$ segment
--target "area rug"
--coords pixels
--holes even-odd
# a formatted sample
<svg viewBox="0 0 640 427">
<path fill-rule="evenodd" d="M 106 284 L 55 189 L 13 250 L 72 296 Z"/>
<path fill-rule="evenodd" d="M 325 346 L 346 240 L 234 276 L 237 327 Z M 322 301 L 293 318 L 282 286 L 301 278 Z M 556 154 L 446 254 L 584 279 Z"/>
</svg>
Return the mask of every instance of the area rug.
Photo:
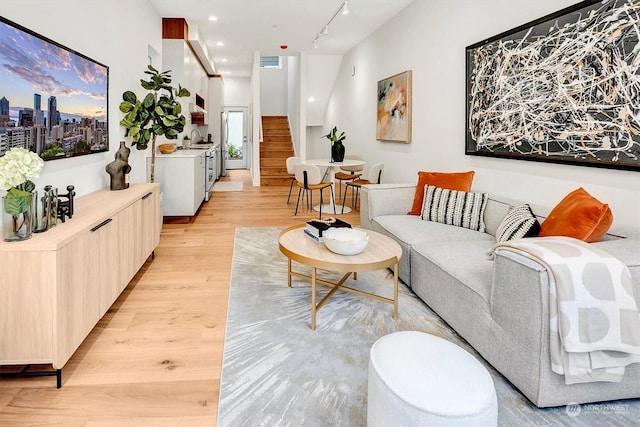
<svg viewBox="0 0 640 427">
<path fill-rule="evenodd" d="M 214 184 L 212 191 L 215 192 L 232 192 L 243 191 L 243 181 L 219 181 Z"/>
<path fill-rule="evenodd" d="M 276 228 L 237 228 L 235 238 L 218 413 L 218 426 L 365 426 L 367 409 L 367 372 L 370 346 L 381 336 L 400 330 L 417 330 L 445 338 L 467 350 L 485 365 L 493 377 L 499 401 L 499 424 L 506 426 L 549 426 L 638 425 L 640 421 L 640 401 L 631 400 L 545 409 L 537 409 L 405 286 L 400 284 L 398 321 L 392 321 L 392 305 L 342 291 L 337 291 L 317 313 L 317 330 L 310 330 L 310 283 L 294 279 L 292 287 L 287 287 L 287 258 L 278 250 L 277 239 L 281 230 Z M 358 274 L 358 280 L 349 279 L 348 285 L 390 297 L 392 292 L 392 275 L 387 271 Z M 323 272 L 322 278 L 335 280 L 336 274 Z M 294 271 L 309 271 L 294 262 Z M 324 295 L 329 288 L 319 285 L 319 294 Z"/>
</svg>

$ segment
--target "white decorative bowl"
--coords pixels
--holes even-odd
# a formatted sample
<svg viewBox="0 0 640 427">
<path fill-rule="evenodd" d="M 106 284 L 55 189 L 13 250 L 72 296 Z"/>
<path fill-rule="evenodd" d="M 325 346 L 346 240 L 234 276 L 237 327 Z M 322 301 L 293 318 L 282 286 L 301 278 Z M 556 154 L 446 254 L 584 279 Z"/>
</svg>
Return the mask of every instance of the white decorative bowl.
<svg viewBox="0 0 640 427">
<path fill-rule="evenodd" d="M 343 255 L 353 255 L 361 253 L 366 247 L 368 243 L 368 237 L 367 233 L 358 229 L 350 228 L 329 228 L 322 233 L 323 241 L 326 247 L 333 252 Z"/>
</svg>

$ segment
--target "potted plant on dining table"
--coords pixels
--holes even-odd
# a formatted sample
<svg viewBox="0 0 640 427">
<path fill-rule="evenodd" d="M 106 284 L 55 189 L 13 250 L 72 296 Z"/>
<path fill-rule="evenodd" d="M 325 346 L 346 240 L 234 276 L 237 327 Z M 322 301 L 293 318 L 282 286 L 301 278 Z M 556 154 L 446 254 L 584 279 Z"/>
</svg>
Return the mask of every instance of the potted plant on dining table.
<svg viewBox="0 0 640 427">
<path fill-rule="evenodd" d="M 345 148 L 343 142 L 346 138 L 345 132 L 338 133 L 337 126 L 334 127 L 328 134 L 323 136 L 331 141 L 331 162 L 341 162 L 344 160 L 345 152 Z"/>
</svg>

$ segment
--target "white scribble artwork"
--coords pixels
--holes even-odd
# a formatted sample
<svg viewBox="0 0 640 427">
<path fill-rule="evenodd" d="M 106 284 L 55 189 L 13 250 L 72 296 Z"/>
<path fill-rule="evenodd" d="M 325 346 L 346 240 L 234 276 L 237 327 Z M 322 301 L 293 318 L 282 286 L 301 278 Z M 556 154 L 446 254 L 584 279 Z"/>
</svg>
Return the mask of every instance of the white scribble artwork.
<svg viewBox="0 0 640 427">
<path fill-rule="evenodd" d="M 640 165 L 640 1 L 611 0 L 596 4 L 536 25 L 517 33 L 468 50 L 468 110 L 467 149 L 472 143 L 474 150 L 525 157 L 549 158 L 633 169 Z"/>
</svg>

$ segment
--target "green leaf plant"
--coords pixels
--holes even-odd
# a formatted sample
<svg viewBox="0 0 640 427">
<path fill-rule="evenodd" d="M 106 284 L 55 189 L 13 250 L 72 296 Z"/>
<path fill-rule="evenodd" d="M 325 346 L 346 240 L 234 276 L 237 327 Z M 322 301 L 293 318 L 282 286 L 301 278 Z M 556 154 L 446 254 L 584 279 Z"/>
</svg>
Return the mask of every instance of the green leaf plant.
<svg viewBox="0 0 640 427">
<path fill-rule="evenodd" d="M 345 132 L 341 132 L 339 136 L 338 133 L 337 126 L 335 126 L 328 134 L 323 136 L 323 137 L 328 139 L 333 143 L 339 142 L 342 143 L 346 138 Z"/>
<path fill-rule="evenodd" d="M 10 188 L 4 198 L 4 203 L 3 207 L 6 213 L 12 216 L 12 228 L 15 235 L 24 227 L 26 227 L 29 220 L 28 212 L 31 205 L 31 201 L 32 193 L 35 188 L 35 184 L 30 180 L 28 180 L 23 183 L 15 187 Z"/>
<path fill-rule="evenodd" d="M 171 84 L 171 70 L 161 72 L 149 65 L 144 73 L 148 75 L 148 80 L 141 79 L 140 82 L 143 89 L 149 91 L 141 101 L 132 90 L 125 91 L 122 96 L 123 100 L 120 104 L 119 109 L 124 115 L 119 124 L 127 129 L 125 135 L 131 138 L 131 145 L 140 150 L 146 150 L 150 141 L 152 154 L 150 176 L 150 181 L 154 183 L 156 140 L 157 136 L 164 135 L 168 140 L 177 139 L 179 133 L 183 131 L 187 120 L 182 113 L 182 108 L 177 98 L 190 96 L 190 91 L 180 85 L 176 89 Z"/>
</svg>

